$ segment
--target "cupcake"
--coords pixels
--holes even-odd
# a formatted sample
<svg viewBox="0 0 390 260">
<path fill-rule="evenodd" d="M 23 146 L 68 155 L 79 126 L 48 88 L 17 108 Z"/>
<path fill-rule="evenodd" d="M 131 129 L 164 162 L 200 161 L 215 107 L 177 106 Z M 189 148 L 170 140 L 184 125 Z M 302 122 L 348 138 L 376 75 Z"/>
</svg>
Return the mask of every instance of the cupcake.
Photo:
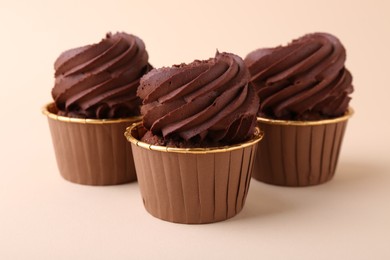
<svg viewBox="0 0 390 260">
<path fill-rule="evenodd" d="M 140 107 L 141 101 L 136 94 L 140 78 L 151 69 L 143 41 L 136 36 L 125 33 L 108 34 L 99 43 L 71 49 L 62 53 L 55 62 L 55 84 L 52 90 L 52 96 L 55 101 L 43 107 L 43 113 L 47 116 L 51 133 L 59 171 L 66 180 L 76 183 L 90 185 L 111 185 L 124 183 L 136 180 L 133 158 L 130 145 L 123 140 L 123 133 L 128 125 L 140 120 Z"/>
<path fill-rule="evenodd" d="M 265 135 L 265 140 L 259 146 L 256 158 L 253 178 L 266 183 L 284 186 L 306 186 L 319 184 L 329 181 L 334 175 L 348 118 L 352 115 L 352 110 L 349 106 L 350 95 L 353 91 L 352 77 L 349 71 L 345 68 L 346 52 L 342 44 L 335 36 L 325 33 L 313 33 L 294 40 L 286 46 L 259 49 L 249 53 L 245 59 L 245 63 L 251 74 L 251 83 L 256 90 L 261 102 L 258 113 L 258 122 Z"/>
<path fill-rule="evenodd" d="M 139 185 L 145 208 L 152 215 L 160 219 L 172 222 L 192 224 L 209 223 L 225 220 L 234 216 L 241 211 L 244 205 L 250 182 L 257 145 L 262 136 L 256 124 L 259 101 L 253 87 L 248 85 L 249 73 L 241 58 L 233 54 L 217 52 L 216 57 L 203 61 L 197 60 L 189 64 L 182 64 L 153 70 L 142 77 L 137 93 L 143 101 L 141 109 L 143 121 L 128 128 L 125 134 L 132 146 Z"/>
</svg>

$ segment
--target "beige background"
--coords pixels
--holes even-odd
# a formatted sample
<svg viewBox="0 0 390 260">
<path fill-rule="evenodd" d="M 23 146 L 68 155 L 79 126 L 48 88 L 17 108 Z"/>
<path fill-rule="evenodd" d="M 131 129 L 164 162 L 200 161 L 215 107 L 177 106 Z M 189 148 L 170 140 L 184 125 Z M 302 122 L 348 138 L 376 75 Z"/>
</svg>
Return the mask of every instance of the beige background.
<svg viewBox="0 0 390 260">
<path fill-rule="evenodd" d="M 390 1 L 332 1 L 228 1 L 133 1 L 6 1 L 0 0 L 0 109 L 1 113 L 0 152 L 0 259 L 390 259 L 390 175 L 388 106 L 389 102 L 390 18 Z M 212 57 L 217 49 L 244 56 L 255 48 L 283 44 L 306 33 L 317 31 L 330 32 L 339 37 L 347 49 L 347 66 L 353 74 L 355 90 L 352 103 L 356 113 L 350 121 L 335 178 L 327 184 L 308 188 L 281 188 L 252 181 L 245 208 L 239 215 L 228 221 L 207 225 L 181 225 L 164 222 L 152 217 L 144 210 L 136 183 L 111 187 L 89 187 L 72 184 L 63 180 L 57 170 L 47 123 L 39 108 L 51 100 L 50 92 L 53 85 L 53 62 L 61 52 L 67 49 L 99 41 L 109 31 L 124 31 L 138 35 L 146 44 L 151 63 L 156 67 Z"/>
</svg>

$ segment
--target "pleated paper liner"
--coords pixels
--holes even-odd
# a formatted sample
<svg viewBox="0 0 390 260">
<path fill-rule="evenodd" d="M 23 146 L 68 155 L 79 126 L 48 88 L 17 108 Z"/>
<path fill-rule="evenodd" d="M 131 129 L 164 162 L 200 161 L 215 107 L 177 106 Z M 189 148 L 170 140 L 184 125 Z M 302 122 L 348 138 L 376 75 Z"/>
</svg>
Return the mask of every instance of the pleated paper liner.
<svg viewBox="0 0 390 260">
<path fill-rule="evenodd" d="M 194 224 L 211 223 L 225 220 L 234 216 L 240 212 L 244 206 L 249 186 L 258 142 L 262 139 L 262 133 L 257 129 L 254 137 L 247 142 L 227 147 L 205 148 L 175 148 L 152 145 L 139 141 L 146 131 L 140 123 L 136 123 L 127 129 L 125 135 L 132 146 L 139 185 L 145 208 L 153 216 L 163 220 L 177 223 Z"/>
<path fill-rule="evenodd" d="M 54 103 L 51 103 L 42 108 L 43 114 L 47 116 L 55 152 L 58 168 L 62 177 L 70 182 L 87 185 L 113 185 L 131 182 L 136 180 L 136 176 L 131 148 L 128 142 L 123 139 L 123 134 L 126 128 L 133 123 L 141 120 L 140 116 L 121 119 L 85 119 L 65 117 L 57 115 L 57 111 Z"/>
<path fill-rule="evenodd" d="M 332 179 L 335 173 L 344 135 L 347 125 L 348 120 L 354 112 L 350 107 L 345 115 L 337 118 L 315 121 L 293 121 L 275 120 L 258 117 L 258 125 L 264 132 L 265 136 L 264 140 L 260 144 L 256 156 L 253 177 L 257 180 L 270 184 L 295 187 L 315 185 L 327 182 Z"/>
</svg>

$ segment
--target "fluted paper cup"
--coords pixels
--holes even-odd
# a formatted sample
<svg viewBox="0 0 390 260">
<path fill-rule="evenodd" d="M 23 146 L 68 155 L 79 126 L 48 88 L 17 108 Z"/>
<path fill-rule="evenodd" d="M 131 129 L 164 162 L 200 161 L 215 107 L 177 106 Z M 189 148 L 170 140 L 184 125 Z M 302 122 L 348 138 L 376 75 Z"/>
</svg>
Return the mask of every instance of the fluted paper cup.
<svg viewBox="0 0 390 260">
<path fill-rule="evenodd" d="M 264 132 L 265 138 L 260 144 L 256 156 L 253 177 L 257 180 L 270 184 L 295 187 L 315 185 L 323 183 L 332 179 L 335 173 L 343 139 L 348 120 L 353 113 L 351 107 L 345 115 L 337 118 L 317 121 L 297 121 L 275 120 L 258 117 L 258 125 Z"/>
<path fill-rule="evenodd" d="M 139 117 L 133 117 L 121 119 L 83 119 L 58 116 L 54 103 L 50 103 L 42 109 L 43 114 L 47 116 L 58 167 L 60 173 L 64 179 L 74 183 L 89 185 L 112 185 L 125 183 L 137 180 L 136 176 L 132 154 L 131 147 L 123 138 L 123 134 L 126 128 L 133 123 L 142 119 Z"/>
<path fill-rule="evenodd" d="M 249 186 L 258 142 L 262 139 L 262 133 L 257 129 L 255 136 L 247 142 L 227 147 L 207 148 L 175 148 L 151 145 L 140 141 L 146 131 L 140 123 L 136 123 L 127 129 L 125 135 L 132 146 L 138 181 L 145 208 L 153 216 L 170 222 L 192 224 L 210 223 L 225 220 L 234 216 L 240 212 L 244 206 Z"/>
</svg>

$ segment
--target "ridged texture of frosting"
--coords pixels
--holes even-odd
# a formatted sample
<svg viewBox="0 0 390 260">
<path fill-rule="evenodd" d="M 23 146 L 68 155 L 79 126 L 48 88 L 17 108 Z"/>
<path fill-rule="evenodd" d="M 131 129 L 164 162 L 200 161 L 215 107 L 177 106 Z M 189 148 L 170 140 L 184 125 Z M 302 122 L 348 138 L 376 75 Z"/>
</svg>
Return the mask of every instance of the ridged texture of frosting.
<svg viewBox="0 0 390 260">
<path fill-rule="evenodd" d="M 169 68 L 154 69 L 143 77 L 137 94 L 144 101 L 141 110 L 144 126 L 154 134 L 160 136 L 165 139 L 176 138 L 187 141 L 195 140 L 225 143 L 229 144 L 246 140 L 253 135 L 256 122 L 256 115 L 259 105 L 259 101 L 254 89 L 248 83 L 250 75 L 241 58 L 233 54 L 217 53 L 215 57 L 205 61 L 195 61 L 189 64 L 175 65 Z"/>
<path fill-rule="evenodd" d="M 341 116 L 346 112 L 350 99 L 349 94 L 353 92 L 352 77 L 349 71 L 345 68 L 346 52 L 342 44 L 335 36 L 325 33 L 313 33 L 294 40 L 286 46 L 259 49 L 249 53 L 245 59 L 245 63 L 250 71 L 252 84 L 255 88 L 261 100 L 259 115 L 271 118 L 294 120 L 316 120 Z"/>
<path fill-rule="evenodd" d="M 88 118 L 107 119 L 128 117 L 140 114 L 140 107 L 141 101 L 136 95 L 136 91 L 139 85 L 139 79 L 152 68 L 148 63 L 148 56 L 143 41 L 136 36 L 125 33 L 118 33 L 114 34 L 108 33 L 105 38 L 96 44 L 76 48 L 66 51 L 59 56 L 55 62 L 55 85 L 52 91 L 53 98 L 59 111 L 58 114 L 71 117 Z"/>
</svg>

